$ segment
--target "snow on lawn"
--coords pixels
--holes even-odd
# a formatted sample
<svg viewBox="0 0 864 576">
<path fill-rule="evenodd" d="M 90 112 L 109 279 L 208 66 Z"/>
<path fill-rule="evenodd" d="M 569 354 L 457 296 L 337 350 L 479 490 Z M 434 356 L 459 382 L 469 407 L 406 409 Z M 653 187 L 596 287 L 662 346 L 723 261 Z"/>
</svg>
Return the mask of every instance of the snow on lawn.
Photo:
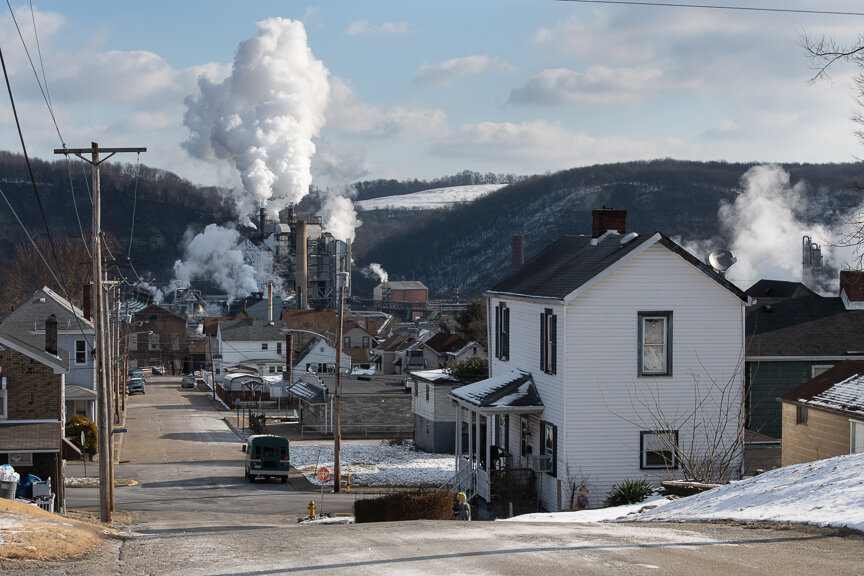
<svg viewBox="0 0 864 576">
<path fill-rule="evenodd" d="M 385 209 L 395 209 L 426 210 L 447 208 L 459 203 L 467 203 L 496 191 L 506 185 L 503 184 L 476 185 L 458 186 L 426 190 L 409 194 L 383 197 L 359 201 L 355 202 L 355 206 L 359 209 L 367 211 Z"/>
<path fill-rule="evenodd" d="M 454 457 L 450 455 L 434 454 L 413 450 L 409 443 L 394 446 L 378 443 L 361 444 L 353 443 L 342 443 L 341 456 L 341 468 L 343 475 L 350 474 L 351 485 L 364 486 L 439 486 L 451 478 L 455 472 Z M 293 442 L 291 446 L 291 463 L 312 482 L 317 485 L 321 484 L 314 475 L 318 467 L 327 467 L 332 475 L 334 463 L 334 448 L 332 440 L 325 442 Z M 332 479 L 324 484 L 332 484 Z"/>
<path fill-rule="evenodd" d="M 785 467 L 688 497 L 670 500 L 663 498 L 624 507 L 552 514 L 531 514 L 509 519 L 513 521 L 548 522 L 596 522 L 614 520 L 626 515 L 625 521 L 697 521 L 719 519 L 742 521 L 770 521 L 815 524 L 821 526 L 848 527 L 864 532 L 864 454 L 855 454 Z M 658 507 L 640 512 L 645 506 Z"/>
</svg>

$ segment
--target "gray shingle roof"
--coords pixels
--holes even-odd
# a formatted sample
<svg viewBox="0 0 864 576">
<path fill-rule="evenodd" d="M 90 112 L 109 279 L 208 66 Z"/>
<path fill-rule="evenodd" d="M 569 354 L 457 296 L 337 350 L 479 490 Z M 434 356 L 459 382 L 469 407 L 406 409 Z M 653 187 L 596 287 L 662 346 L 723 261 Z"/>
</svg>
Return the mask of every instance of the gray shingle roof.
<svg viewBox="0 0 864 576">
<path fill-rule="evenodd" d="M 512 371 L 454 389 L 448 394 L 452 397 L 479 408 L 501 409 L 512 408 L 530 409 L 535 408 L 542 411 L 543 404 L 530 373 L 519 371 Z"/>
<path fill-rule="evenodd" d="M 747 356 L 775 356 L 840 357 L 852 354 L 864 354 L 864 310 L 847 310 L 840 297 L 827 297 L 816 294 L 798 282 L 796 286 L 774 284 L 779 290 L 768 292 L 768 296 L 763 295 L 770 282 L 756 284 L 747 291 L 756 298 L 756 303 L 746 308 Z M 786 296 L 777 297 L 778 293 Z"/>
<path fill-rule="evenodd" d="M 223 340 L 230 341 L 280 341 L 284 338 L 283 331 L 283 324 L 281 320 L 275 320 L 271 325 L 266 319 L 254 318 L 245 318 L 234 320 L 223 320 L 219 322 Z"/>
<path fill-rule="evenodd" d="M 714 271 L 709 265 L 700 261 L 672 240 L 661 234 L 630 236 L 622 236 L 613 232 L 602 235 L 593 245 L 591 235 L 564 236 L 543 250 L 517 270 L 496 284 L 488 293 L 511 294 L 562 300 L 575 291 L 633 252 L 654 242 L 658 242 L 683 258 L 711 278 L 731 291 L 744 301 L 748 298 L 743 292 Z M 622 238 L 633 238 L 622 245 Z"/>
<path fill-rule="evenodd" d="M 864 361 L 845 361 L 830 369 L 804 384 L 790 391 L 782 396 L 781 400 L 843 413 L 854 416 L 860 417 L 864 416 Z"/>
</svg>

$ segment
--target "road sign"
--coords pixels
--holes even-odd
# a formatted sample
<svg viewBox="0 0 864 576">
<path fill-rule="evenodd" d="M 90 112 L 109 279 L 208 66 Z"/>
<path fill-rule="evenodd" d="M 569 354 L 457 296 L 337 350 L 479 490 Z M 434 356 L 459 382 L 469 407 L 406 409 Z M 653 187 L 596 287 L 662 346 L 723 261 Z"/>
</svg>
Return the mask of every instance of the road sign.
<svg viewBox="0 0 864 576">
<path fill-rule="evenodd" d="M 126 433 L 128 429 L 124 428 L 114 428 L 113 431 L 113 433 Z"/>
<path fill-rule="evenodd" d="M 320 482 L 326 482 L 330 477 L 330 471 L 326 467 L 322 467 L 318 469 L 316 476 Z"/>
</svg>

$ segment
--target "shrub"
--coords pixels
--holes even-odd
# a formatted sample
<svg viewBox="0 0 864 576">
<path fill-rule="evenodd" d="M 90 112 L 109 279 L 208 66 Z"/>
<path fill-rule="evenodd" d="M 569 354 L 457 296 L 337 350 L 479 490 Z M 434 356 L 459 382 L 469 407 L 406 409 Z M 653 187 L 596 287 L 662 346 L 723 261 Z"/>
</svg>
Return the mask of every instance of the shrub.
<svg viewBox="0 0 864 576">
<path fill-rule="evenodd" d="M 648 480 L 642 479 L 635 480 L 627 479 L 613 486 L 612 490 L 608 492 L 604 501 L 605 505 L 610 507 L 636 503 L 641 502 L 654 492 L 654 488 Z"/>
<path fill-rule="evenodd" d="M 358 500 L 354 504 L 355 523 L 428 519 L 437 520 L 446 520 L 452 518 L 452 511 L 454 504 L 454 495 L 448 491 L 427 491 L 400 492 L 378 497 Z"/>
<path fill-rule="evenodd" d="M 65 425 L 65 434 L 67 439 L 78 448 L 90 455 L 94 455 L 98 453 L 98 435 L 97 426 L 85 416 L 76 413 Z M 81 432 L 84 432 L 85 441 L 83 447 L 81 444 Z"/>
</svg>

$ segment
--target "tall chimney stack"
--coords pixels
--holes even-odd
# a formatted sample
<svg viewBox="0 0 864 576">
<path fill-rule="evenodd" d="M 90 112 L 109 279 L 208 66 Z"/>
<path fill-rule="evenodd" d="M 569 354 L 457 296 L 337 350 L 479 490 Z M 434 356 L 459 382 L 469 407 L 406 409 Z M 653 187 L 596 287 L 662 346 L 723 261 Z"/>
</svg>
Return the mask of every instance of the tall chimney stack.
<svg viewBox="0 0 864 576">
<path fill-rule="evenodd" d="M 601 209 L 592 211 L 593 226 L 592 227 L 592 238 L 598 238 L 606 232 L 613 229 L 622 235 L 626 234 L 626 210 L 617 210 L 613 208 L 606 208 L 605 206 Z"/>
<path fill-rule="evenodd" d="M 268 292 L 269 308 L 268 321 L 271 325 L 273 322 L 273 286 L 272 282 L 268 282 Z"/>
<path fill-rule="evenodd" d="M 263 206 L 258 214 L 260 214 L 259 219 L 259 228 L 260 238 L 262 241 L 266 238 L 265 229 L 266 220 L 267 220 L 266 210 Z"/>
<path fill-rule="evenodd" d="M 308 308 L 308 296 L 307 292 L 308 288 L 307 255 L 307 241 L 306 222 L 302 220 L 298 220 L 296 224 L 296 256 L 295 287 L 297 298 L 297 308 L 304 310 Z"/>
<path fill-rule="evenodd" d="M 45 351 L 48 353 L 56 356 L 58 353 L 58 321 L 55 315 L 53 313 L 45 322 Z"/>
<path fill-rule="evenodd" d="M 514 235 L 512 239 L 512 257 L 511 270 L 515 271 L 521 267 L 524 263 L 524 235 Z"/>
</svg>

